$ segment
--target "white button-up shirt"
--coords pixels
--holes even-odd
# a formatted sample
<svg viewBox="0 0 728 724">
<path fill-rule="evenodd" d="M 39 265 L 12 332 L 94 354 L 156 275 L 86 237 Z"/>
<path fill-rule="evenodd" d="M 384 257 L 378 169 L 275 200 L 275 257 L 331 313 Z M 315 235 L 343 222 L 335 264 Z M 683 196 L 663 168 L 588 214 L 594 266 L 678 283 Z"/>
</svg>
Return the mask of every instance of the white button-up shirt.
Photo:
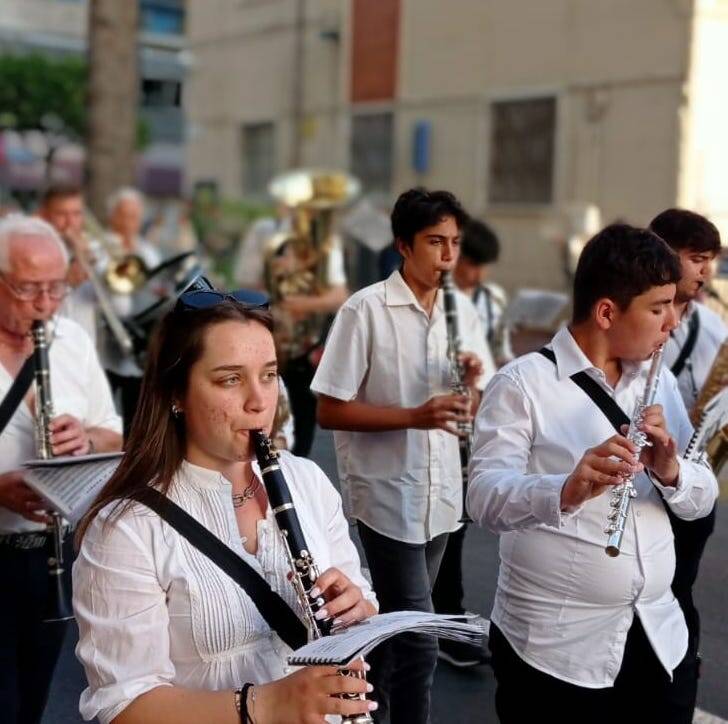
<svg viewBox="0 0 728 724">
<path fill-rule="evenodd" d="M 64 317 L 57 317 L 49 349 L 50 384 L 55 415 L 68 414 L 74 416 L 86 427 L 98 427 L 108 429 L 121 434 L 122 428 L 121 420 L 115 410 L 108 382 L 99 362 L 96 351 L 89 337 L 78 324 Z M 34 418 L 24 399 L 0 436 L 0 473 L 21 468 L 24 463 L 37 457 Z M 44 525 L 26 519 L 6 508 L 0 506 L 0 534 L 45 529 Z M 14 380 L 4 367 L 0 364 L 0 400 L 4 397 Z"/>
<path fill-rule="evenodd" d="M 677 378 L 679 389 L 686 407 L 691 410 L 707 378 L 720 346 L 728 335 L 728 328 L 719 315 L 703 304 L 690 302 L 678 327 L 673 331 L 665 345 L 664 362 L 669 369 L 677 359 L 688 338 L 690 321 L 693 315 L 698 315 L 699 326 L 694 347 L 685 365 Z"/>
<path fill-rule="evenodd" d="M 285 661 L 291 650 L 274 634 L 253 603 L 236 582 L 155 513 L 136 502 L 108 525 L 115 504 L 110 504 L 97 515 L 86 532 L 73 571 L 73 605 L 80 633 L 76 653 L 84 667 L 89 685 L 81 696 L 80 711 L 85 720 L 97 718 L 104 724 L 112 720 L 136 698 L 155 687 L 172 685 L 211 691 L 237 688 L 246 682 L 267 683 L 289 674 Z M 290 568 L 271 508 L 258 524 L 258 550 L 254 556 L 244 549 L 235 517 L 229 481 L 219 473 L 184 461 L 173 481 L 168 496 L 252 566 L 295 611 L 301 610 L 288 577 Z M 307 542 L 320 570 L 337 566 L 376 606 L 376 599 L 361 572 L 358 554 L 349 536 L 338 493 L 315 463 L 282 451 L 281 464 Z"/>
<path fill-rule="evenodd" d="M 566 513 L 561 511 L 560 498 L 563 485 L 587 449 L 598 445 L 616 433 L 607 418 L 570 376 L 583 370 L 603 387 L 630 416 L 643 394 L 648 364 L 623 364 L 623 372 L 614 390 L 579 348 L 568 329 L 563 327 L 551 341 L 557 365 L 536 352 L 519 358 L 497 373 L 486 390 L 476 420 L 468 503 L 469 512 L 476 521 L 501 534 L 499 579 L 491 618 L 524 661 L 543 672 L 579 686 L 594 688 L 612 686 L 620 669 L 627 635 L 636 612 L 662 665 L 670 674 L 687 652 L 687 631 L 683 615 L 670 587 L 675 567 L 673 536 L 663 500 L 678 517 L 688 520 L 707 515 L 717 496 L 717 481 L 708 468 L 681 460 L 677 487 L 664 487 L 643 473 L 635 478 L 636 490 L 619 557 L 611 558 L 604 553 L 610 494 L 603 494 Z M 655 402 L 662 405 L 669 430 L 683 450 L 693 432 L 673 376 L 663 367 Z"/>
<path fill-rule="evenodd" d="M 348 300 L 339 311 L 326 343 L 324 354 L 311 386 L 312 391 L 345 401 L 355 400 L 375 406 L 411 408 L 421 405 L 434 396 L 450 393 L 450 367 L 447 357 L 447 336 L 441 290 L 437 295 L 432 317 L 428 316 L 399 272 L 395 271 L 387 280 L 362 289 Z M 462 484 L 458 440 L 455 436 L 442 430 L 403 429 L 379 432 L 335 431 L 335 438 L 342 489 L 348 513 L 379 533 L 400 541 L 421 544 L 441 534 L 457 529 L 462 507 Z M 455 292 L 463 351 L 473 352 L 482 360 L 485 371 L 479 382 L 481 389 L 495 370 L 476 311 L 465 295 Z"/>
</svg>

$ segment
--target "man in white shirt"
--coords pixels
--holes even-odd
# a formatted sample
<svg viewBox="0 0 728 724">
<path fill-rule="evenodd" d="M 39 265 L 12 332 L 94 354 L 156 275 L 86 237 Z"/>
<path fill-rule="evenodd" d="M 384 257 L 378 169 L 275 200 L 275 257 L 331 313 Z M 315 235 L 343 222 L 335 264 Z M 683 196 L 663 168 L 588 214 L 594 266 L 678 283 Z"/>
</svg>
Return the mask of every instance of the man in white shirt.
<svg viewBox="0 0 728 724">
<path fill-rule="evenodd" d="M 145 211 L 144 196 L 132 187 L 123 187 L 112 193 L 107 201 L 109 228 L 108 240 L 112 246 L 112 256 L 110 263 L 128 256 L 139 257 L 147 269 L 151 270 L 162 262 L 162 256 L 159 250 L 141 235 Z M 117 340 L 107 327 L 100 332 L 99 351 L 102 364 L 107 373 L 113 392 L 120 397 L 125 436 L 127 435 L 132 422 L 141 388 L 142 369 L 135 356 L 121 350 Z M 113 293 L 110 289 L 109 299 L 118 317 L 123 320 L 131 317 L 135 311 L 133 294 Z"/>
<path fill-rule="evenodd" d="M 44 611 L 53 594 L 47 565 L 51 542 L 46 530 L 47 517 L 41 501 L 23 481 L 23 463 L 37 457 L 34 432 L 35 393 L 32 386 L 0 434 L 0 570 L 4 583 L 0 604 L 0 707 L 4 722 L 40 722 L 66 627 L 63 622 L 43 623 Z M 53 228 L 41 220 L 14 215 L 0 221 L 0 398 L 4 398 L 34 347 L 28 333 L 34 320 L 50 321 L 54 316 L 67 292 L 68 253 Z M 53 456 L 119 450 L 121 446 L 121 421 L 115 412 L 109 387 L 89 337 L 78 324 L 64 317 L 55 317 L 50 336 L 49 361 L 52 400 L 56 417 L 51 421 Z M 65 559 L 70 563 L 73 553 L 72 536 L 67 535 L 64 547 Z M 66 584 L 70 586 L 70 568 L 68 564 Z"/>
<path fill-rule="evenodd" d="M 499 579 L 491 619 L 490 646 L 497 683 L 496 708 L 502 724 L 552 718 L 560 722 L 611 722 L 627 716 L 631 722 L 690 723 L 693 714 L 672 696 L 671 676 L 687 655 L 688 634 L 683 613 L 670 588 L 676 562 L 667 508 L 684 520 L 708 515 L 717 497 L 717 483 L 710 469 L 680 457 L 693 432 L 673 375 L 663 368 L 653 405 L 646 409 L 642 428 L 651 443 L 635 461 L 636 446 L 616 430 L 594 400 L 571 377 L 586 378 L 631 417 L 644 392 L 647 360 L 677 324 L 673 301 L 680 272 L 678 259 L 655 233 L 617 224 L 598 233 L 584 248 L 575 274 L 573 322 L 556 333 L 550 346 L 553 360 L 540 353 L 525 355 L 500 370 L 487 387 L 476 420 L 467 510 L 476 521 L 501 534 Z M 607 517 L 610 511 L 610 489 L 632 474 L 635 488 L 619 557 L 605 555 Z"/>
<path fill-rule="evenodd" d="M 458 292 L 456 299 L 461 332 L 466 385 L 473 391 L 470 397 L 450 393 L 451 372 L 447 358 L 447 336 L 440 285 L 441 272 L 453 269 L 458 257 L 460 230 L 467 216 L 457 200 L 449 192 L 413 189 L 399 196 L 391 216 L 393 235 L 404 260 L 402 267 L 386 280 L 360 290 L 343 305 L 336 318 L 311 387 L 319 396 L 318 420 L 321 427 L 334 429 L 342 488 L 348 514 L 356 520 L 382 612 L 400 609 L 432 610 L 431 590 L 449 533 L 459 528 L 462 509 L 462 482 L 456 424 L 470 419 L 482 385 L 483 364 L 491 375 L 492 363 L 475 309 L 466 297 Z M 379 696 L 380 714 L 399 724 L 429 722 L 430 691 L 438 654 L 435 641 L 419 635 L 405 635 L 380 649 L 371 661 L 374 687 Z"/>
<path fill-rule="evenodd" d="M 662 212 L 651 221 L 650 229 L 659 235 L 679 256 L 681 268 L 681 278 L 677 284 L 675 307 L 679 324 L 671 333 L 665 347 L 665 363 L 677 377 L 679 389 L 688 411 L 694 407 L 698 395 L 705 383 L 720 346 L 728 335 L 728 328 L 716 313 L 696 299 L 710 281 L 712 264 L 721 250 L 721 241 L 718 229 L 705 217 L 687 210 L 673 208 Z M 693 600 L 692 590 L 698 574 L 700 561 L 707 541 L 713 531 L 715 523 L 715 507 L 708 516 L 695 521 L 684 521 L 672 515 L 671 520 L 675 537 L 676 569 L 672 587 L 685 615 L 689 633 L 689 655 L 694 663 L 687 668 L 685 680 L 675 682 L 684 688 L 686 697 L 694 702 L 696 698 L 699 673 L 699 656 L 698 652 L 700 627 L 699 614 Z"/>
<path fill-rule="evenodd" d="M 493 265 L 497 262 L 500 254 L 500 242 L 494 231 L 484 223 L 471 218 L 463 228 L 460 255 L 453 273 L 453 278 L 459 289 L 470 298 L 477 311 L 484 329 L 491 352 L 498 367 L 514 358 L 511 346 L 510 332 L 507 327 L 503 328 L 500 323 L 507 304 L 507 295 L 503 289 L 489 279 Z"/>
</svg>

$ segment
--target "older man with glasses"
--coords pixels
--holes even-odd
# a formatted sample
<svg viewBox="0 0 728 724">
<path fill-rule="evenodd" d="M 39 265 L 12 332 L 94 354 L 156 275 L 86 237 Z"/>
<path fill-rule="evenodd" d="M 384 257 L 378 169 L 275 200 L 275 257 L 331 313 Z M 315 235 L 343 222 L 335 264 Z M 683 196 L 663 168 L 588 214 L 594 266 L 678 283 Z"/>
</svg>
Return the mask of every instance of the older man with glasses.
<svg viewBox="0 0 728 724">
<path fill-rule="evenodd" d="M 41 501 L 24 482 L 22 464 L 36 457 L 35 428 L 35 391 L 31 385 L 15 409 L 2 404 L 33 350 L 30 328 L 37 319 L 46 322 L 50 337 L 49 362 L 52 396 L 56 415 L 50 423 L 53 456 L 120 450 L 121 446 L 121 421 L 114 408 L 110 390 L 90 338 L 78 324 L 56 314 L 67 292 L 68 254 L 56 231 L 41 219 L 12 215 L 0 220 L 0 575 L 3 581 L 3 592 L 0 596 L 0 711 L 4 722 L 40 722 L 66 628 L 62 622 L 44 623 L 42 619 L 50 590 L 47 559 L 50 542 L 46 529 L 48 520 Z M 67 535 L 65 543 L 67 560 L 72 558 L 72 537 Z"/>
</svg>

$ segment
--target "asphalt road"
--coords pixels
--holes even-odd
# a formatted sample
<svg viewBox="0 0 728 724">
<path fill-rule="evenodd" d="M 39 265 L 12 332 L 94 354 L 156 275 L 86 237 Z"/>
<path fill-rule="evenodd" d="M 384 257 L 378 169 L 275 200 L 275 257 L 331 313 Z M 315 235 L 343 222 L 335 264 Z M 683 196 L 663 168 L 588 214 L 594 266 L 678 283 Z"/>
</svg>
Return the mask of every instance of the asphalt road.
<svg viewBox="0 0 728 724">
<path fill-rule="evenodd" d="M 728 720 L 728 565 L 728 504 L 719 505 L 715 532 L 707 547 L 696 591 L 696 598 L 703 620 L 702 650 L 704 659 L 699 704 L 701 710 Z M 493 702 L 494 684 L 492 673 L 486 665 L 460 672 L 442 661 L 437 672 L 433 697 L 434 712 L 433 724 L 497 724 Z M 495 587 L 498 562 L 496 537 L 472 526 L 466 537 L 464 553 L 466 608 L 488 617 Z M 58 666 L 49 705 L 42 724 L 75 724 L 81 721 L 77 706 L 79 696 L 85 685 L 83 673 L 73 654 L 74 636 L 69 636 Z M 329 433 L 318 431 L 312 456 L 333 480 L 337 480 L 332 438 Z M 704 715 L 700 720 L 705 722 L 718 721 Z"/>
</svg>

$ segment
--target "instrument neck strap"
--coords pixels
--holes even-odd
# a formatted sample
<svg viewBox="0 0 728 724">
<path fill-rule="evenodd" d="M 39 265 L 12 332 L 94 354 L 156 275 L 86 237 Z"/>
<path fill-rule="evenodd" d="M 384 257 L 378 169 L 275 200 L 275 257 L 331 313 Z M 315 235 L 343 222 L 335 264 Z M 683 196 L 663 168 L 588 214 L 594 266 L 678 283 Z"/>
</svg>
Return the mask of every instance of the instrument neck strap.
<svg viewBox="0 0 728 724">
<path fill-rule="evenodd" d="M 570 379 L 584 391 L 608 419 L 618 434 L 621 434 L 621 426 L 630 423 L 630 419 L 613 398 L 593 379 L 585 372 L 585 371 L 581 371 L 570 376 Z M 550 349 L 543 347 L 537 351 L 556 365 L 556 358 L 554 352 Z"/>
<path fill-rule="evenodd" d="M 191 544 L 212 561 L 238 584 L 247 594 L 271 629 L 294 651 L 308 642 L 308 631 L 303 623 L 285 601 L 271 587 L 267 581 L 235 552 L 169 498 L 155 489 L 150 487 L 134 498 L 155 512 Z"/>
<path fill-rule="evenodd" d="M 33 355 L 31 355 L 24 363 L 22 367 L 5 396 L 0 404 L 0 435 L 2 433 L 22 401 L 32 382 L 34 370 Z"/>
<path fill-rule="evenodd" d="M 700 326 L 699 319 L 699 314 L 696 308 L 691 317 L 689 322 L 687 337 L 676 360 L 670 368 L 675 377 L 679 377 L 692 353 L 696 342 Z M 674 335 L 671 331 L 671 337 Z"/>
</svg>

